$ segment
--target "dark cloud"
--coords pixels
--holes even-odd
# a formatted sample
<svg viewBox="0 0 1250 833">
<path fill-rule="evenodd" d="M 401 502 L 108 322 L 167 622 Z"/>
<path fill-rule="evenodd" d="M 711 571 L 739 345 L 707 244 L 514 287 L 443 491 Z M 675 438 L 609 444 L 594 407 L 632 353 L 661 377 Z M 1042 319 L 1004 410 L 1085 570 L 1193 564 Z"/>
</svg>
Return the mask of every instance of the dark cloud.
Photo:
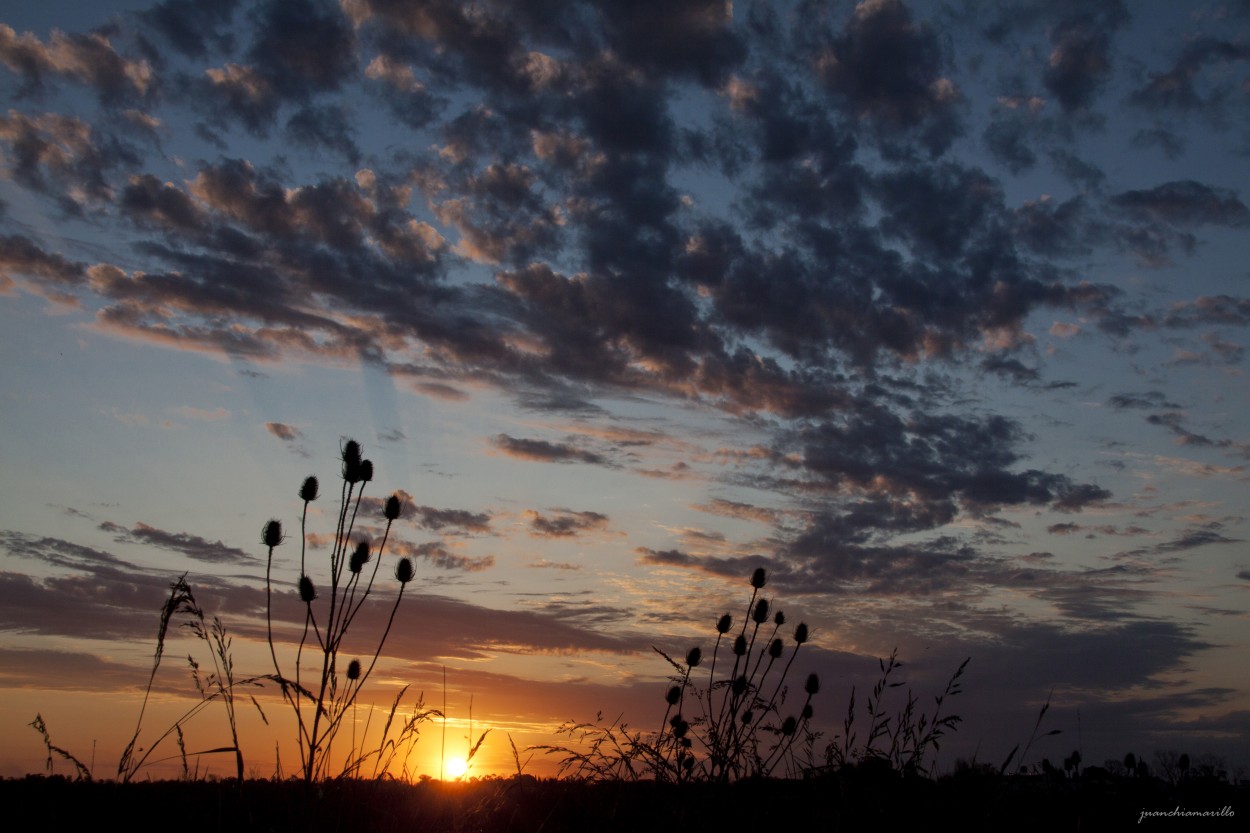
<svg viewBox="0 0 1250 833">
<path fill-rule="evenodd" d="M 1177 442 L 1182 445 L 1198 447 L 1228 448 L 1236 450 L 1243 456 L 1250 457 L 1250 445 L 1223 438 L 1215 439 L 1193 431 L 1187 425 L 1188 417 L 1183 411 L 1167 411 L 1162 413 L 1152 414 L 1145 418 L 1148 423 L 1166 428 L 1170 432 L 1177 437 Z"/>
<path fill-rule="evenodd" d="M 411 545 L 401 541 L 395 541 L 390 547 L 391 551 L 398 555 L 405 555 L 423 560 L 433 566 L 443 570 L 466 572 L 470 573 L 485 571 L 495 566 L 495 557 L 490 555 L 477 557 L 456 554 L 440 543 L 430 542 L 418 545 Z"/>
<path fill-rule="evenodd" d="M 1014 175 L 1034 167 L 1039 157 L 1030 145 L 1030 129 L 1017 113 L 996 113 L 995 117 L 985 129 L 981 137 L 988 151 Z"/>
<path fill-rule="evenodd" d="M 17 277 L 26 277 L 34 279 L 40 283 L 49 283 L 71 286 L 84 280 L 87 271 L 82 264 L 75 263 L 58 254 L 47 252 L 29 238 L 19 235 L 0 237 L 0 275 L 10 279 Z"/>
<path fill-rule="evenodd" d="M 211 3 L 202 3 L 195 0 L 163 0 L 147 10 L 138 13 L 139 19 L 146 24 L 167 43 L 182 54 L 197 58 L 204 58 L 211 52 L 227 52 L 233 50 L 234 34 L 226 28 L 239 5 L 239 0 L 223 0 Z"/>
<path fill-rule="evenodd" d="M 638 2 L 605 4 L 602 10 L 605 21 L 605 40 L 626 62 L 664 77 L 691 76 L 706 86 L 716 86 L 747 57 L 747 46 L 741 36 L 731 28 L 733 8 L 720 0 L 682 0 L 676 3 L 665 0 L 642 0 Z"/>
<path fill-rule="evenodd" d="M 592 530 L 600 530 L 605 528 L 608 522 L 608 517 L 600 513 L 589 511 L 576 511 L 564 509 L 553 509 L 550 516 L 534 511 L 526 512 L 530 527 L 530 535 L 541 538 L 571 538 Z"/>
<path fill-rule="evenodd" d="M 918 131 L 922 144 L 933 154 L 942 152 L 962 130 L 957 114 L 961 92 L 943 73 L 944 57 L 939 35 L 926 24 L 916 23 L 907 7 L 898 0 L 875 0 L 858 5 L 841 33 L 817 59 L 818 72 L 829 91 L 855 116 L 867 118 L 888 133 Z"/>
<path fill-rule="evenodd" d="M 119 54 L 104 33 L 68 34 L 54 28 L 46 44 L 31 33 L 18 34 L 9 26 L 0 23 L 0 60 L 12 71 L 22 76 L 28 93 L 42 91 L 45 75 L 69 77 L 93 89 L 105 104 L 115 104 L 147 93 L 153 81 L 153 69 L 147 62 L 130 60 Z"/>
<path fill-rule="evenodd" d="M 542 462 L 580 462 L 598 465 L 611 465 L 607 459 L 598 454 L 580 449 L 571 445 L 532 439 L 516 438 L 501 433 L 492 439 L 492 444 L 509 456 L 527 460 Z"/>
<path fill-rule="evenodd" d="M 1112 34 L 1119 25 L 1127 21 L 1129 15 L 1118 2 L 1104 5 L 1103 14 L 1087 13 L 1065 18 L 1050 31 L 1052 48 L 1043 79 L 1045 87 L 1053 94 L 1067 113 L 1088 109 L 1093 103 L 1095 94 L 1107 81 L 1111 68 L 1110 50 Z"/>
<path fill-rule="evenodd" d="M 303 433 L 296 427 L 288 424 L 276 422 L 267 422 L 265 425 L 267 432 L 285 442 L 293 442 L 303 438 Z"/>
<path fill-rule="evenodd" d="M 1112 205 L 1135 217 L 1153 220 L 1181 227 L 1207 224 L 1232 227 L 1244 227 L 1250 223 L 1250 211 L 1232 191 L 1187 180 L 1170 182 L 1145 190 L 1131 190 L 1113 196 L 1110 201 Z"/>
<path fill-rule="evenodd" d="M 342 156 L 349 164 L 356 165 L 360 163 L 361 153 L 355 142 L 351 115 L 343 106 L 331 105 L 323 107 L 306 106 L 294 113 L 286 124 L 287 134 L 295 141 L 313 148 L 322 148 Z"/>
<path fill-rule="evenodd" d="M 1180 158 L 1185 149 L 1185 141 L 1174 132 L 1161 128 L 1139 130 L 1133 137 L 1133 144 L 1140 147 L 1158 147 L 1167 159 L 1175 161 Z"/>
<path fill-rule="evenodd" d="M 1211 528 L 1192 528 L 1186 530 L 1175 538 L 1150 547 L 1137 548 L 1117 553 L 1115 557 L 1120 559 L 1151 555 L 1171 555 L 1214 544 L 1222 544 L 1243 543 L 1240 539 L 1230 538 L 1218 532 L 1220 525 L 1216 524 Z"/>
<path fill-rule="evenodd" d="M 254 15 L 257 28 L 248 56 L 250 64 L 279 95 L 299 99 L 318 93 L 337 90 L 355 67 L 354 35 L 339 4 L 320 0 L 269 0 Z"/>
<path fill-rule="evenodd" d="M 1126 393 L 1113 395 L 1108 401 L 1111 406 L 1117 409 L 1178 408 L 1182 406 L 1168 400 L 1167 395 L 1160 391 L 1148 391 L 1141 393 Z"/>
<path fill-rule="evenodd" d="M 486 513 L 478 513 L 457 509 L 439 509 L 427 506 L 417 506 L 412 509 L 416 516 L 416 522 L 424 528 L 440 532 L 446 530 L 453 532 L 472 533 L 490 533 L 490 515 Z"/>
<path fill-rule="evenodd" d="M 139 522 L 131 530 L 108 521 L 100 523 L 100 529 L 113 534 L 115 542 L 142 544 L 180 553 L 198 561 L 214 564 L 255 564 L 258 558 L 238 548 L 229 546 L 220 541 L 210 541 L 188 533 L 167 531 Z"/>
<path fill-rule="evenodd" d="M 1225 106 L 1237 93 L 1235 86 L 1226 80 L 1211 79 L 1207 84 L 1202 84 L 1204 70 L 1209 66 L 1217 66 L 1250 60 L 1250 46 L 1213 37 L 1199 37 L 1188 42 L 1173 66 L 1167 71 L 1151 75 L 1150 81 L 1131 95 L 1131 102 L 1142 107 L 1155 110 L 1199 111 L 1217 119 L 1221 117 Z"/>
</svg>

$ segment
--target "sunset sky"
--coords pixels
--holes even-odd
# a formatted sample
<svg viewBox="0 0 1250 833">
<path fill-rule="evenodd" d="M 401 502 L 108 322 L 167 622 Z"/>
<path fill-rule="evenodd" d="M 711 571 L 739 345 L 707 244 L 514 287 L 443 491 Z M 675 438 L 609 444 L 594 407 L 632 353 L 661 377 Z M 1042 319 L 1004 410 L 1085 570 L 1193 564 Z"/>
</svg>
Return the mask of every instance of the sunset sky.
<svg viewBox="0 0 1250 833">
<path fill-rule="evenodd" d="M 324 484 L 310 530 L 330 534 L 340 445 L 355 437 L 376 466 L 371 497 L 402 490 L 406 504 L 371 619 L 357 623 L 362 655 L 384 620 L 396 556 L 413 556 L 418 568 L 364 702 L 389 703 L 403 684 L 441 708 L 445 668 L 449 749 L 489 727 L 475 772 L 508 771 L 516 745 L 548 743 L 561 721 L 617 717 L 647 730 L 661 722 L 666 664 L 653 650 L 711 649 L 716 617 L 745 608 L 752 568 L 768 568 L 767 597 L 814 634 L 794 671 L 820 673 L 819 728 L 838 732 L 852 685 L 861 700 L 894 647 L 925 706 L 963 659 L 972 657 L 955 709 L 966 721 L 937 759 L 941 770 L 962 756 L 998 765 L 1052 702 L 1033 761 L 1082 749 L 1086 764 L 1169 748 L 1250 766 L 1250 390 L 1245 377 L 1250 318 L 1250 3 L 1080 0 L 793 2 L 327 0 L 9 3 L 0 12 L 0 776 L 42 770 L 43 745 L 28 724 L 41 712 L 55 741 L 110 775 L 135 723 L 163 598 L 181 573 L 234 636 L 238 674 L 272 673 L 265 636 L 263 523 L 277 517 L 298 537 L 299 482 L 314 473 Z M 243 752 L 252 773 L 268 777 L 292 727 L 271 686 L 254 691 L 272 725 L 246 714 Z M 151 730 L 160 732 L 195 694 L 184 656 L 203 647 L 182 635 L 167 648 Z M 219 744 L 225 716 L 212 708 L 186 727 L 189 748 Z M 294 600 L 299 548 L 289 539 L 275 564 L 279 593 Z M 440 728 L 431 726 L 412 765 L 437 777 Z"/>
</svg>

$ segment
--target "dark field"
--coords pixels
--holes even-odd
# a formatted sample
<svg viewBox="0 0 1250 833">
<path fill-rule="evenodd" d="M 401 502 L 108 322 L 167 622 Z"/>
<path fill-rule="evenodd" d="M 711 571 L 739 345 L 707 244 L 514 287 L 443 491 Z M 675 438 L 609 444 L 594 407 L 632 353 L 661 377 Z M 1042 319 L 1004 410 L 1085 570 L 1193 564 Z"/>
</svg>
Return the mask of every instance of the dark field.
<svg viewBox="0 0 1250 833">
<path fill-rule="evenodd" d="M 0 781 L 0 800 L 11 809 L 23 806 L 41 826 L 52 830 L 97 829 L 115 824 L 129 830 L 168 829 L 183 831 L 515 831 L 641 831 L 645 833 L 664 831 L 840 831 L 922 829 L 1042 831 L 1161 830 L 1244 830 L 1247 788 L 1212 782 L 1194 782 L 1172 787 L 1156 779 L 1090 779 L 1079 781 L 1003 777 L 993 773 L 968 771 L 934 781 L 852 771 L 804 781 L 752 780 L 729 785 L 517 779 L 487 779 L 465 783 L 329 782 L 308 787 L 295 781 L 91 783 L 33 776 Z M 1208 817 L 1142 817 L 1143 811 L 1172 811 L 1211 811 Z"/>
</svg>

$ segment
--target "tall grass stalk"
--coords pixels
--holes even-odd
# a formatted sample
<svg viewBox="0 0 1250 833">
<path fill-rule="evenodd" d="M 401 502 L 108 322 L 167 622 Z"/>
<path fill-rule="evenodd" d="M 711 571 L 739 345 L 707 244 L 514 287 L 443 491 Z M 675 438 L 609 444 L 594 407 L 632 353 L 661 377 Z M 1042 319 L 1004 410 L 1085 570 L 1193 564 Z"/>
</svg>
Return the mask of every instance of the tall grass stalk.
<svg viewBox="0 0 1250 833">
<path fill-rule="evenodd" d="M 926 760 L 930 752 L 939 751 L 945 734 L 955 731 L 963 719 L 960 715 L 943 713 L 949 699 L 962 693 L 961 680 L 971 658 L 964 659 L 949 679 L 942 693 L 936 696 L 933 711 L 927 714 L 920 706 L 918 697 L 909 689 L 906 700 L 897 710 L 887 706 L 885 700 L 889 691 L 904 686 L 905 682 L 893 678 L 894 673 L 903 667 L 895 649 L 887 659 L 878 659 L 880 674 L 865 705 L 869 721 L 867 738 L 861 747 L 856 747 L 856 691 L 852 688 L 840 743 L 836 738 L 825 748 L 825 761 L 828 766 L 841 767 L 876 761 L 885 762 L 897 773 L 926 775 L 929 770 Z"/>
</svg>

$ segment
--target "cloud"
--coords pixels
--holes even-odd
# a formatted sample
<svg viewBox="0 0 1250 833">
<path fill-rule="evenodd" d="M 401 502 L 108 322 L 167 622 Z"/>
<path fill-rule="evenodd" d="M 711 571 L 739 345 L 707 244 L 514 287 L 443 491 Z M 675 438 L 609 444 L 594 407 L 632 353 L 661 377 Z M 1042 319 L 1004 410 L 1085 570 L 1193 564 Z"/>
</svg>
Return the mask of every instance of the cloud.
<svg viewBox="0 0 1250 833">
<path fill-rule="evenodd" d="M 464 533 L 489 533 L 491 516 L 486 513 L 476 513 L 465 510 L 453 509 L 438 509 L 427 506 L 415 506 L 412 510 L 416 515 L 416 523 L 424 528 L 440 532 L 445 530 Z"/>
<path fill-rule="evenodd" d="M 1204 36 L 1189 41 L 1172 67 L 1165 72 L 1152 73 L 1149 81 L 1133 93 L 1130 100 L 1138 106 L 1159 111 L 1197 111 L 1218 119 L 1227 103 L 1235 94 L 1235 88 L 1226 82 L 1215 81 L 1205 95 L 1199 91 L 1198 82 L 1207 66 L 1250 60 L 1250 49 L 1243 44 L 1208 36 Z"/>
<path fill-rule="evenodd" d="M 258 558 L 238 548 L 228 546 L 221 541 L 210 541 L 188 533 L 167 531 L 139 522 L 129 530 L 115 523 L 106 521 L 100 524 L 100 529 L 113 534 L 115 542 L 143 544 L 183 554 L 197 561 L 213 564 L 255 564 Z"/>
<path fill-rule="evenodd" d="M 576 511 L 564 509 L 553 509 L 549 517 L 531 509 L 524 514 L 529 520 L 530 536 L 550 539 L 575 537 L 585 532 L 605 529 L 609 520 L 607 516 L 593 511 Z"/>
<path fill-rule="evenodd" d="M 13 71 L 22 75 L 29 91 L 42 90 L 44 74 L 71 77 L 96 91 L 102 101 L 113 103 L 128 97 L 145 94 L 154 80 L 153 68 L 145 61 L 131 61 L 120 56 L 105 35 L 98 32 L 87 34 L 69 34 L 53 29 L 46 44 L 30 32 L 19 35 L 9 26 L 0 23 L 0 60 Z"/>
<path fill-rule="evenodd" d="M 233 44 L 233 35 L 226 28 L 239 4 L 239 0 L 224 0 L 210 4 L 199 3 L 194 0 L 163 0 L 137 15 L 139 19 L 159 34 L 163 41 L 185 55 L 198 58 L 206 57 L 212 51 L 229 51 Z"/>
<path fill-rule="evenodd" d="M 822 81 L 839 102 L 855 115 L 866 118 L 887 132 L 906 131 L 922 128 L 921 141 L 932 153 L 940 153 L 962 130 L 956 113 L 960 95 L 954 83 L 941 73 L 944 59 L 938 34 L 926 24 L 915 23 L 908 8 L 898 0 L 870 0 L 857 5 L 841 34 L 817 58 L 817 67 Z"/>
<path fill-rule="evenodd" d="M 1111 63 L 1110 51 L 1112 35 L 1119 26 L 1128 21 L 1129 14 L 1119 2 L 1103 3 L 1097 13 L 1086 12 L 1064 18 L 1049 32 L 1052 48 L 1043 80 L 1045 86 L 1056 98 L 1066 113 L 1088 109 L 1092 105 L 1095 93 L 1106 83 L 1110 75 Z"/>
<path fill-rule="evenodd" d="M 505 434 L 500 434 L 492 439 L 492 445 L 509 456 L 519 459 L 540 462 L 580 462 L 598 465 L 610 465 L 609 461 L 599 454 L 579 449 L 569 444 L 557 443 L 533 439 L 515 438 Z"/>
<path fill-rule="evenodd" d="M 434 542 L 417 545 L 410 545 L 404 542 L 396 541 L 389 547 L 397 554 L 423 559 L 432 566 L 445 570 L 472 573 L 488 570 L 494 567 L 496 560 L 493 555 L 475 557 L 455 554 L 442 544 Z"/>
<path fill-rule="evenodd" d="M 285 442 L 294 442 L 303 438 L 303 433 L 299 428 L 285 423 L 275 422 L 267 422 L 265 425 L 266 431 L 275 437 Z"/>
</svg>

